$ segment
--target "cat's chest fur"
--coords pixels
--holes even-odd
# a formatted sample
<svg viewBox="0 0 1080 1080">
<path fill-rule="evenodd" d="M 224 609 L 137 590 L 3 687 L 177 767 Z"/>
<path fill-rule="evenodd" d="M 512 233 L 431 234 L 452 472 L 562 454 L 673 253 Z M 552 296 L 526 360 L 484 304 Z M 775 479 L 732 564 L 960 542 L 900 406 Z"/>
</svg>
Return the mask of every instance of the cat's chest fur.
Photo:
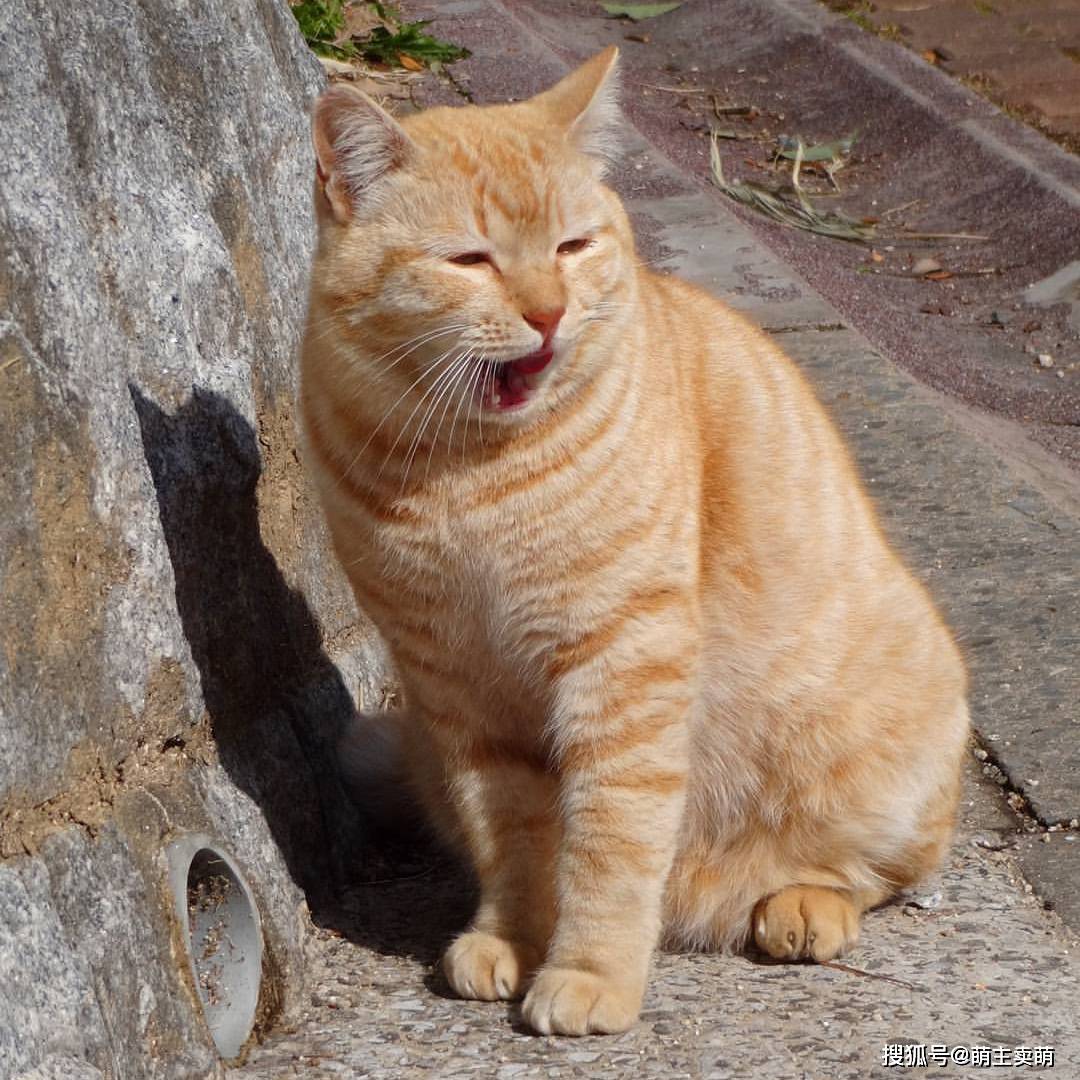
<svg viewBox="0 0 1080 1080">
<path fill-rule="evenodd" d="M 395 592 L 410 609 L 423 611 L 431 637 L 447 650 L 466 651 L 492 670 L 539 675 L 545 650 L 579 633 L 603 608 L 608 585 L 602 564 L 606 543 L 603 531 L 588 532 L 581 527 L 599 513 L 590 496 L 581 496 L 572 504 L 554 483 L 549 489 L 531 492 L 528 498 L 499 498 L 498 484 L 489 476 L 473 481 L 438 484 L 401 502 L 404 523 L 381 524 L 368 533 L 369 556 L 362 572 L 376 576 L 380 587 Z M 393 638 L 398 629 L 391 613 L 385 630 Z"/>
</svg>

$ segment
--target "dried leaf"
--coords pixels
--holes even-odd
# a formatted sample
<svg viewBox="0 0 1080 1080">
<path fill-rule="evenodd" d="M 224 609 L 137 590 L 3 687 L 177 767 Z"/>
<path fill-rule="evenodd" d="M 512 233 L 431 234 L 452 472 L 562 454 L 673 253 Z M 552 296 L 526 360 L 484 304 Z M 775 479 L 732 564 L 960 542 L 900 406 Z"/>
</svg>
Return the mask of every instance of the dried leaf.
<svg viewBox="0 0 1080 1080">
<path fill-rule="evenodd" d="M 398 61 L 401 66 L 411 71 L 423 71 L 424 65 L 406 53 L 399 53 L 398 57 Z"/>
<path fill-rule="evenodd" d="M 357 72 L 357 68 L 352 64 L 347 62 L 341 61 L 325 56 L 319 56 L 318 59 L 324 70 L 329 78 L 340 77 L 350 79 L 354 78 Z"/>
<path fill-rule="evenodd" d="M 948 62 L 953 59 L 953 55 L 945 49 L 940 47 L 934 47 L 924 50 L 921 54 L 922 58 L 931 64 L 937 66 L 944 62 Z"/>
<path fill-rule="evenodd" d="M 714 114 L 719 118 L 730 116 L 744 116 L 751 118 L 755 115 L 757 111 L 755 107 L 751 105 L 729 104 L 721 104 L 714 95 L 712 101 Z"/>
<path fill-rule="evenodd" d="M 936 259 L 925 257 L 916 261 L 912 267 L 912 273 L 916 276 L 923 276 L 942 269 L 941 265 Z"/>
<path fill-rule="evenodd" d="M 683 0 L 673 0 L 673 2 L 642 4 L 612 3 L 601 3 L 601 7 L 610 15 L 614 17 L 624 17 L 636 22 L 646 19 L 651 19 L 676 9 L 682 5 Z"/>
<path fill-rule="evenodd" d="M 793 202 L 779 193 L 748 181 L 728 182 L 724 176 L 717 138 L 713 135 L 710 149 L 712 178 L 721 191 L 730 198 L 782 224 L 834 238 L 855 242 L 867 242 L 873 238 L 875 229 L 840 213 L 816 210 L 795 186 L 799 202 Z M 796 166 L 802 163 L 796 160 Z"/>
<path fill-rule="evenodd" d="M 924 279 L 935 281 L 945 280 L 953 277 L 953 272 L 942 269 L 940 270 L 933 271 L 924 275 Z"/>
<path fill-rule="evenodd" d="M 849 155 L 856 139 L 854 133 L 832 142 L 809 145 L 803 143 L 802 161 L 807 162 L 827 162 L 838 161 Z M 801 139 L 782 136 L 778 138 L 779 151 L 777 156 L 790 160 L 795 160 Z"/>
</svg>

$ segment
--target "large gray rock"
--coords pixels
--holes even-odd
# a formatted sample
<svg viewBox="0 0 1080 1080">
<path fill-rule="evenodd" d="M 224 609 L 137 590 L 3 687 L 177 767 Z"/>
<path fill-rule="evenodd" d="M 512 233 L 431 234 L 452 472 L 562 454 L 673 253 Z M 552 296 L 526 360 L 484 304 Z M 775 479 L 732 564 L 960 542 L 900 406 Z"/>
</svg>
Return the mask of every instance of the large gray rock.
<svg viewBox="0 0 1080 1080">
<path fill-rule="evenodd" d="M 7 0 L 0 11 L 0 415 L 0 1076 L 206 1076 L 217 1068 L 172 920 L 162 852 L 172 836 L 205 831 L 237 859 L 258 899 L 268 943 L 261 1024 L 290 1008 L 302 984 L 301 902 L 326 910 L 354 852 L 356 824 L 333 767 L 333 746 L 357 696 L 378 702 L 383 676 L 380 648 L 358 619 L 329 551 L 295 451 L 294 363 L 313 233 L 306 107 L 322 81 L 284 0 L 89 2 Z"/>
</svg>

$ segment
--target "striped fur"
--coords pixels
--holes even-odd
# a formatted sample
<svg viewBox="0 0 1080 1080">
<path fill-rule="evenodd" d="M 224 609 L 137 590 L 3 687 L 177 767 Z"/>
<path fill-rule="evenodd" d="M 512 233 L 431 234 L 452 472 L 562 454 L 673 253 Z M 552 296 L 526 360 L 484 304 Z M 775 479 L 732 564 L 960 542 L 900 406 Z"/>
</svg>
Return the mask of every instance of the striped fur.
<svg viewBox="0 0 1080 1080">
<path fill-rule="evenodd" d="M 434 821 L 472 860 L 482 891 L 474 925 L 448 948 L 444 970 L 460 995 L 491 1000 L 526 994 L 524 1017 L 540 1032 L 620 1031 L 637 1017 L 653 946 L 660 940 L 701 948 L 738 948 L 750 937 L 773 956 L 829 959 L 854 942 L 860 912 L 933 869 L 949 840 L 967 724 L 964 669 L 950 635 L 923 591 L 887 545 L 838 435 L 795 368 L 769 338 L 709 295 L 638 265 L 626 213 L 600 177 L 613 126 L 610 49 L 539 98 L 510 106 L 431 110 L 397 122 L 348 90 L 331 89 L 316 106 L 318 240 L 301 377 L 308 461 L 318 481 L 335 546 L 360 603 L 390 643 L 408 700 L 401 735 L 415 788 Z M 562 309 L 549 364 L 521 409 L 494 408 L 495 363 L 538 354 L 547 338 L 523 316 Z"/>
</svg>

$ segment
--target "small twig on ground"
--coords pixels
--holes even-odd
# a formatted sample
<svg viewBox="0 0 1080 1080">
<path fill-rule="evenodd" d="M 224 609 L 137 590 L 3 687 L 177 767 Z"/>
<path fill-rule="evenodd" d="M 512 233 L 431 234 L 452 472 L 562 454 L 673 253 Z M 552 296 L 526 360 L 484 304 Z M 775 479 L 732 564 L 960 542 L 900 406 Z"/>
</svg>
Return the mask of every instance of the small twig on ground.
<svg viewBox="0 0 1080 1080">
<path fill-rule="evenodd" d="M 707 93 L 707 88 L 679 87 L 662 86 L 654 84 L 643 83 L 639 83 L 640 86 L 651 89 L 663 92 L 684 94 Z"/>
<path fill-rule="evenodd" d="M 0 374 L 12 366 L 20 361 L 23 358 L 20 356 L 16 356 L 1 364 L 0 365 Z"/>
<path fill-rule="evenodd" d="M 860 969 L 837 961 L 820 961 L 821 966 L 831 968 L 846 973 L 889 982 L 916 992 L 923 992 L 922 988 L 894 977 Z"/>
<path fill-rule="evenodd" d="M 903 236 L 910 239 L 926 240 L 941 239 L 967 240 L 972 241 L 989 241 L 992 237 L 985 235 L 977 234 L 955 233 L 936 233 L 910 232 L 904 231 Z"/>
<path fill-rule="evenodd" d="M 912 280 L 946 280 L 950 279 L 991 276 L 999 275 L 1009 270 L 1018 269 L 1019 263 L 1001 267 L 982 268 L 971 270 L 964 270 L 940 271 L 941 278 L 930 277 L 926 274 L 879 269 L 874 272 L 885 276 L 890 276 Z"/>
<path fill-rule="evenodd" d="M 901 213 L 905 210 L 917 205 L 923 200 L 919 199 L 913 199 L 913 200 L 886 211 L 880 216 L 883 218 L 887 218 L 895 214 Z"/>
</svg>

